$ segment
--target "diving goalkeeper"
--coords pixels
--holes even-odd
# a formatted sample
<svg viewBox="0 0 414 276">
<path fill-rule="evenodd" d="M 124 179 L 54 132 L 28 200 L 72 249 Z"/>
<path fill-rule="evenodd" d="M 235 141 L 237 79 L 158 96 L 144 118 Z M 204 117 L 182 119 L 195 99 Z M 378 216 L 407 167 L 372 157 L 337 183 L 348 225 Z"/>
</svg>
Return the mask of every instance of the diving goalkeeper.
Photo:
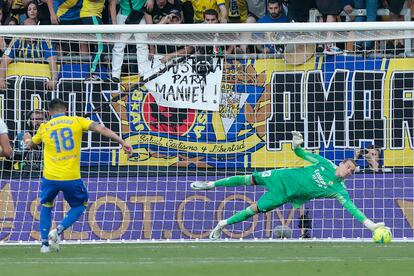
<svg viewBox="0 0 414 276">
<path fill-rule="evenodd" d="M 316 198 L 336 198 L 342 206 L 365 226 L 372 231 L 380 227 L 384 227 L 384 223 L 375 223 L 366 217 L 352 202 L 346 189 L 345 183 L 344 179 L 350 176 L 356 170 L 356 165 L 354 159 L 345 159 L 337 166 L 330 161 L 318 155 L 307 152 L 300 147 L 303 142 L 302 136 L 298 131 L 293 131 L 292 148 L 297 156 L 313 164 L 300 168 L 276 169 L 244 176 L 235 176 L 211 182 L 201 182 L 199 181 L 191 183 L 192 190 L 207 190 L 222 186 L 231 187 L 245 185 L 258 185 L 263 186 L 268 191 L 261 196 L 257 202 L 252 204 L 244 210 L 238 212 L 229 218 L 220 221 L 210 234 L 209 239 L 214 240 L 219 239 L 225 226 L 244 221 L 258 213 L 264 213 L 272 210 L 288 202 L 292 203 L 295 208 L 297 208 L 306 202 Z"/>
</svg>

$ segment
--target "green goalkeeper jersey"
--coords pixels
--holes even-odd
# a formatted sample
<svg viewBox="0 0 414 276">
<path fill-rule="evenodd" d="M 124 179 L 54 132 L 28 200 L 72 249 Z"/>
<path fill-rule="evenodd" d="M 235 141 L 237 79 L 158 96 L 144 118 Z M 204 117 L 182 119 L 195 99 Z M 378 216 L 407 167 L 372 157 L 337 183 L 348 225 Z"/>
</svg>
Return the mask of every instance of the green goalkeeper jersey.
<svg viewBox="0 0 414 276">
<path fill-rule="evenodd" d="M 336 198 L 345 209 L 361 222 L 365 221 L 366 217 L 354 204 L 350 198 L 346 188 L 344 179 L 337 177 L 335 173 L 337 167 L 335 164 L 321 156 L 307 152 L 299 147 L 294 150 L 296 155 L 312 164 L 305 167 L 297 168 L 281 169 L 256 173 L 254 178 L 258 185 L 265 185 L 270 192 L 278 197 L 284 197 L 287 202 L 291 202 L 294 207 L 298 208 L 304 203 L 315 198 Z"/>
</svg>

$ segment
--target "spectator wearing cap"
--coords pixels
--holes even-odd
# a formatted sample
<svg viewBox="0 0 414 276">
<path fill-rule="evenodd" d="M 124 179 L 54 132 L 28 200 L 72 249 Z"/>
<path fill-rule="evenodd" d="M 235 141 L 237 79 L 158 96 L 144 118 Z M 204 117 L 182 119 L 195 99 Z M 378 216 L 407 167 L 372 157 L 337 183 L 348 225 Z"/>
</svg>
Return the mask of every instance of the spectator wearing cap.
<svg viewBox="0 0 414 276">
<path fill-rule="evenodd" d="M 157 55 L 165 55 L 159 59 L 160 62 L 165 64 L 170 60 L 179 56 L 187 55 L 194 52 L 194 47 L 190 46 L 163 45 L 157 45 L 156 50 Z M 158 24 L 182 24 L 183 21 L 181 11 L 177 9 L 172 9 L 169 14 L 162 17 Z"/>
<path fill-rule="evenodd" d="M 171 14 L 171 11 L 176 10 L 180 10 L 180 5 L 179 7 L 178 2 L 173 2 L 166 0 L 155 0 L 154 6 L 150 11 L 148 8 L 146 12 L 149 14 L 148 24 L 159 24 L 161 20 Z M 151 59 L 156 53 L 156 48 L 153 44 L 149 46 L 149 51 Z"/>
<path fill-rule="evenodd" d="M 154 6 L 153 6 L 152 10 L 147 9 L 147 11 L 146 11 L 150 16 L 150 18 L 148 24 L 156 24 L 160 23 L 161 19 L 166 16 L 170 14 L 172 10 L 176 10 L 180 11 L 180 6 L 175 2 L 171 3 L 170 1 L 164 0 L 155 0 Z"/>
</svg>

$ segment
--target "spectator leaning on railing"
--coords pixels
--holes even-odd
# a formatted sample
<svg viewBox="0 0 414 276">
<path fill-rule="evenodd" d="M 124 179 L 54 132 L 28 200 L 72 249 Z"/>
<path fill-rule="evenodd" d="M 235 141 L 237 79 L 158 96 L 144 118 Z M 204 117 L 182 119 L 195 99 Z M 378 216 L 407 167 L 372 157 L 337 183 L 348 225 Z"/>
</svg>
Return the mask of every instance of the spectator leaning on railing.
<svg viewBox="0 0 414 276">
<path fill-rule="evenodd" d="M 51 42 L 44 39 L 22 38 L 14 38 L 10 43 L 5 52 L 1 60 L 0 67 L 0 90 L 3 90 L 7 88 L 6 78 L 8 65 L 16 58 L 22 58 L 30 62 L 34 59 L 43 59 L 44 61 L 48 61 L 50 70 L 51 78 L 46 85 L 49 90 L 52 90 L 56 88 L 57 81 L 58 77 L 57 60 L 57 53 Z M 27 25 L 36 25 L 36 23 L 33 19 L 27 18 L 24 23 Z"/>
<path fill-rule="evenodd" d="M 180 6 L 176 3 L 171 3 L 170 1 L 164 0 L 156 0 L 154 6 L 152 10 L 147 10 L 147 14 L 149 15 L 148 24 L 158 24 L 163 18 L 167 18 L 171 13 L 171 11 L 176 10 L 180 11 Z M 149 50 L 151 58 L 151 60 L 156 53 L 156 49 L 155 45 L 150 45 L 150 50 Z"/>
<path fill-rule="evenodd" d="M 115 42 L 112 52 L 112 73 L 109 81 L 116 83 L 120 82 L 121 70 L 124 58 L 124 51 L 127 44 L 123 42 L 134 36 L 136 43 L 136 48 L 138 71 L 141 76 L 150 68 L 150 59 L 149 50 L 147 44 L 139 43 L 147 41 L 147 34 L 143 33 L 125 33 L 120 35 L 119 42 Z M 109 9 L 113 24 L 150 24 L 150 16 L 145 9 L 146 5 L 148 10 L 152 10 L 154 5 L 153 0 L 110 0 L 110 4 Z M 120 5 L 120 8 L 118 14 L 116 14 L 116 6 L 118 1 Z"/>
<path fill-rule="evenodd" d="M 164 54 L 164 56 L 159 59 L 160 62 L 165 64 L 166 63 L 170 60 L 177 57 L 190 54 L 194 51 L 194 47 L 187 45 L 183 46 L 169 45 L 157 45 L 157 54 Z M 182 24 L 182 16 L 181 11 L 175 9 L 170 11 L 170 14 L 163 17 L 158 24 Z M 155 61 L 158 58 L 154 58 Z"/>
</svg>

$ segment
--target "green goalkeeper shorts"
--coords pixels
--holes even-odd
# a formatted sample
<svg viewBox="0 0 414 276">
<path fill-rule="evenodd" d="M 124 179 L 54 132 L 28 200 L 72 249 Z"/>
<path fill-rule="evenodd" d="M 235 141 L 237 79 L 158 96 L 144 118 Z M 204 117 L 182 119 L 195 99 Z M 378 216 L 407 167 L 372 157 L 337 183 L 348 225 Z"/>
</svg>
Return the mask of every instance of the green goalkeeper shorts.
<svg viewBox="0 0 414 276">
<path fill-rule="evenodd" d="M 256 185 L 264 186 L 267 192 L 262 195 L 257 202 L 259 212 L 264 213 L 274 209 L 288 202 L 289 201 L 284 192 L 281 185 L 279 176 L 278 175 L 277 170 L 268 170 L 270 171 L 258 172 L 253 173 L 253 179 Z"/>
</svg>

